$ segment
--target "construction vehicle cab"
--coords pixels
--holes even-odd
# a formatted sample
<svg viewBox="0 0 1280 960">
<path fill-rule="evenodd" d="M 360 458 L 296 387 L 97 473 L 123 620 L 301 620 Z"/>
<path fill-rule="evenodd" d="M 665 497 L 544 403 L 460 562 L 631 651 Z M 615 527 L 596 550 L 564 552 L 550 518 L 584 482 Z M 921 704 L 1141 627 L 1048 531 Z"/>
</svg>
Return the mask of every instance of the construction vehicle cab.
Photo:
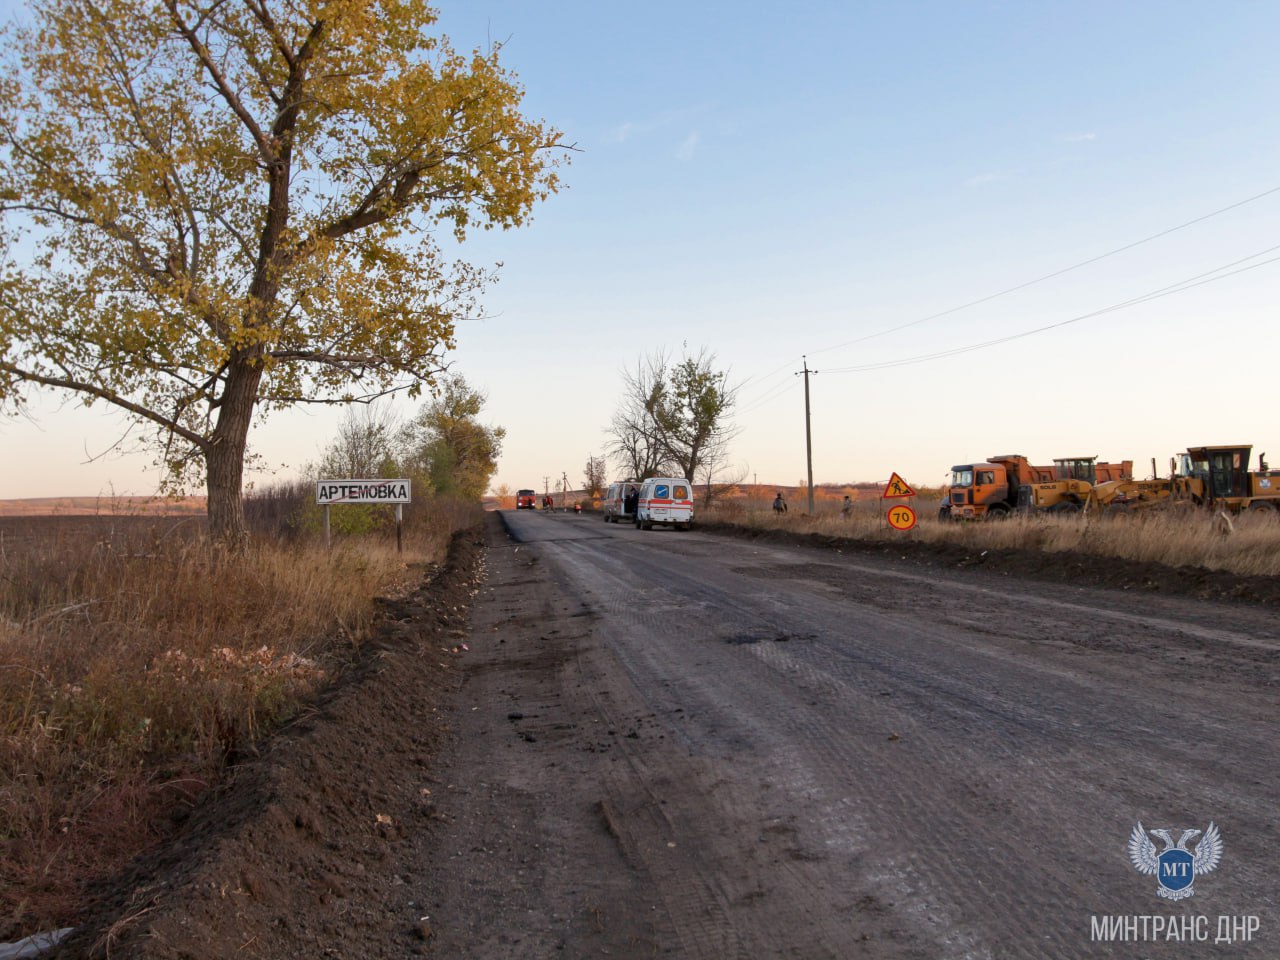
<svg viewBox="0 0 1280 960">
<path fill-rule="evenodd" d="M 1098 462 L 1096 455 L 1088 457 L 1060 458 L 1054 460 L 1056 480 L 1074 480 L 1087 482 L 1091 486 L 1105 482 L 1132 479 L 1133 462 L 1128 460 L 1117 463 Z"/>
<path fill-rule="evenodd" d="M 1181 457 L 1174 477 L 1192 500 L 1220 507 L 1235 512 L 1245 509 L 1274 511 L 1280 508 L 1280 471 L 1269 469 L 1264 455 L 1260 455 L 1257 472 L 1248 470 L 1252 446 L 1240 445 L 1189 447 Z"/>
<path fill-rule="evenodd" d="M 948 501 L 943 508 L 944 513 L 954 519 L 975 519 L 984 517 L 992 510 L 1006 516 L 1013 506 L 1007 502 L 1008 487 L 1006 470 L 1003 466 L 989 462 L 953 466 L 948 491 Z"/>
<path fill-rule="evenodd" d="M 953 466 L 946 502 L 942 507 L 941 515 L 956 519 L 1004 518 L 1019 506 L 1019 490 L 1037 481 L 1051 479 L 1052 473 L 1049 468 L 1032 466 L 1022 455 L 992 456 L 988 461 Z"/>
</svg>

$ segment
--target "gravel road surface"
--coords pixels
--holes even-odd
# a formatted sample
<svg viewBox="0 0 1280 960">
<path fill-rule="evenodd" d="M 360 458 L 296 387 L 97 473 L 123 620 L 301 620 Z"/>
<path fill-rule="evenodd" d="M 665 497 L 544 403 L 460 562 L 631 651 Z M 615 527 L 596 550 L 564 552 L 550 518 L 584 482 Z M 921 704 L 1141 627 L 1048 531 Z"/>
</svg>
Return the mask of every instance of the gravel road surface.
<svg viewBox="0 0 1280 960">
<path fill-rule="evenodd" d="M 437 868 L 425 894 L 438 956 L 577 956 L 979 958 L 1279 956 L 1276 697 L 1280 684 L 1280 623 L 1270 609 L 865 562 L 829 552 L 602 523 L 596 517 L 514 511 L 504 516 L 510 538 L 491 544 L 488 583 L 473 616 L 474 643 L 442 810 L 449 820 L 421 849 Z M 1224 852 L 1217 871 L 1200 877 L 1190 898 L 1170 903 L 1128 862 L 1127 843 L 1132 827 L 1205 830 L 1212 820 L 1221 830 Z M 1207 941 L 1109 942 L 1096 933 L 1094 917 L 1208 917 Z M 1222 917 L 1260 919 L 1249 940 L 1214 944 Z"/>
</svg>

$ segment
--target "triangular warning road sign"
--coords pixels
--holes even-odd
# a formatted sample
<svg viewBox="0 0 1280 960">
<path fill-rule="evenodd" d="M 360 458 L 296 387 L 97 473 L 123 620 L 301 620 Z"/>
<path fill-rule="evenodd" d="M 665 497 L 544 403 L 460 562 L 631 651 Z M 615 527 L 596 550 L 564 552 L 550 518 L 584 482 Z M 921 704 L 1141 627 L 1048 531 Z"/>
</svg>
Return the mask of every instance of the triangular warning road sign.
<svg viewBox="0 0 1280 960">
<path fill-rule="evenodd" d="M 894 471 L 882 495 L 882 499 L 901 497 L 913 497 L 917 493 Z"/>
</svg>

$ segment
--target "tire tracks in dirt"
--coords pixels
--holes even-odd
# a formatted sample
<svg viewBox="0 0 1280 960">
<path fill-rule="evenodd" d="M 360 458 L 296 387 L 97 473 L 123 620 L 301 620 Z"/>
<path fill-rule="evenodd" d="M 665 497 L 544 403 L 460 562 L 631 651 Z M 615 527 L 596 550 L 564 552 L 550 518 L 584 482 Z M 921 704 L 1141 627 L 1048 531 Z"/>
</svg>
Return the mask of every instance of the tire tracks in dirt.
<svg viewBox="0 0 1280 960">
<path fill-rule="evenodd" d="M 524 518 L 525 549 L 540 551 L 558 589 L 593 614 L 590 633 L 573 648 L 577 679 L 594 720 L 613 730 L 646 716 L 670 736 L 618 741 L 610 764 L 596 768 L 604 818 L 653 911 L 652 941 L 681 956 L 1068 958 L 1111 955 L 1109 946 L 1088 944 L 1090 913 L 1152 912 L 1151 892 L 1135 882 L 1122 843 L 1135 819 L 1180 821 L 1190 810 L 1231 817 L 1237 834 L 1274 833 L 1265 813 L 1276 786 L 1268 677 L 1252 670 L 1273 663 L 1278 637 L 1247 615 L 1201 605 L 1195 617 L 1161 596 L 1110 600 L 1107 594 L 944 577 L 896 581 L 900 569 L 815 563 L 807 549 L 729 549 L 712 538 L 622 531 L 611 537 L 576 535 L 573 518 Z M 1233 882 L 1217 877 L 1224 902 L 1244 914 L 1275 906 L 1275 891 L 1260 862 L 1240 859 Z M 1188 675 L 1187 655 L 1205 672 L 1201 683 Z M 1115 842 L 1082 841 L 1093 830 Z M 1175 956 L 1158 944 L 1148 956 Z"/>
</svg>

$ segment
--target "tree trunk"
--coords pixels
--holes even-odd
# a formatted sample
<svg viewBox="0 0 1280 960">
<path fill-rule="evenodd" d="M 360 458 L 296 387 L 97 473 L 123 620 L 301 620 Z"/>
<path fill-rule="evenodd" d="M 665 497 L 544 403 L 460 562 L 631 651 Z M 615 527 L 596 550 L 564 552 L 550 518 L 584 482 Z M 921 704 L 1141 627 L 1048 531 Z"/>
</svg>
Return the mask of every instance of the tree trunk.
<svg viewBox="0 0 1280 960">
<path fill-rule="evenodd" d="M 243 472 L 248 432 L 252 422 L 258 386 L 262 375 L 262 366 L 241 357 L 233 361 L 227 375 L 226 387 L 221 398 L 218 419 L 206 452 L 207 508 L 211 536 L 229 551 L 240 552 L 246 547 L 248 538 L 242 499 Z"/>
<path fill-rule="evenodd" d="M 217 422 L 205 451 L 210 535 L 226 549 L 240 553 L 247 545 L 248 537 L 243 508 L 242 487 L 245 453 L 263 371 L 263 345 L 259 343 L 234 350 L 228 364 L 224 389 L 219 401 Z M 286 108 L 278 115 L 273 134 L 278 143 L 278 153 L 268 167 L 268 201 L 254 277 L 248 289 L 246 326 L 252 328 L 269 315 L 279 290 L 277 254 L 289 217 L 289 189 L 291 165 L 290 136 L 297 117 L 297 103 L 290 94 Z M 288 83 L 294 90 L 303 77 L 295 72 Z"/>
</svg>

